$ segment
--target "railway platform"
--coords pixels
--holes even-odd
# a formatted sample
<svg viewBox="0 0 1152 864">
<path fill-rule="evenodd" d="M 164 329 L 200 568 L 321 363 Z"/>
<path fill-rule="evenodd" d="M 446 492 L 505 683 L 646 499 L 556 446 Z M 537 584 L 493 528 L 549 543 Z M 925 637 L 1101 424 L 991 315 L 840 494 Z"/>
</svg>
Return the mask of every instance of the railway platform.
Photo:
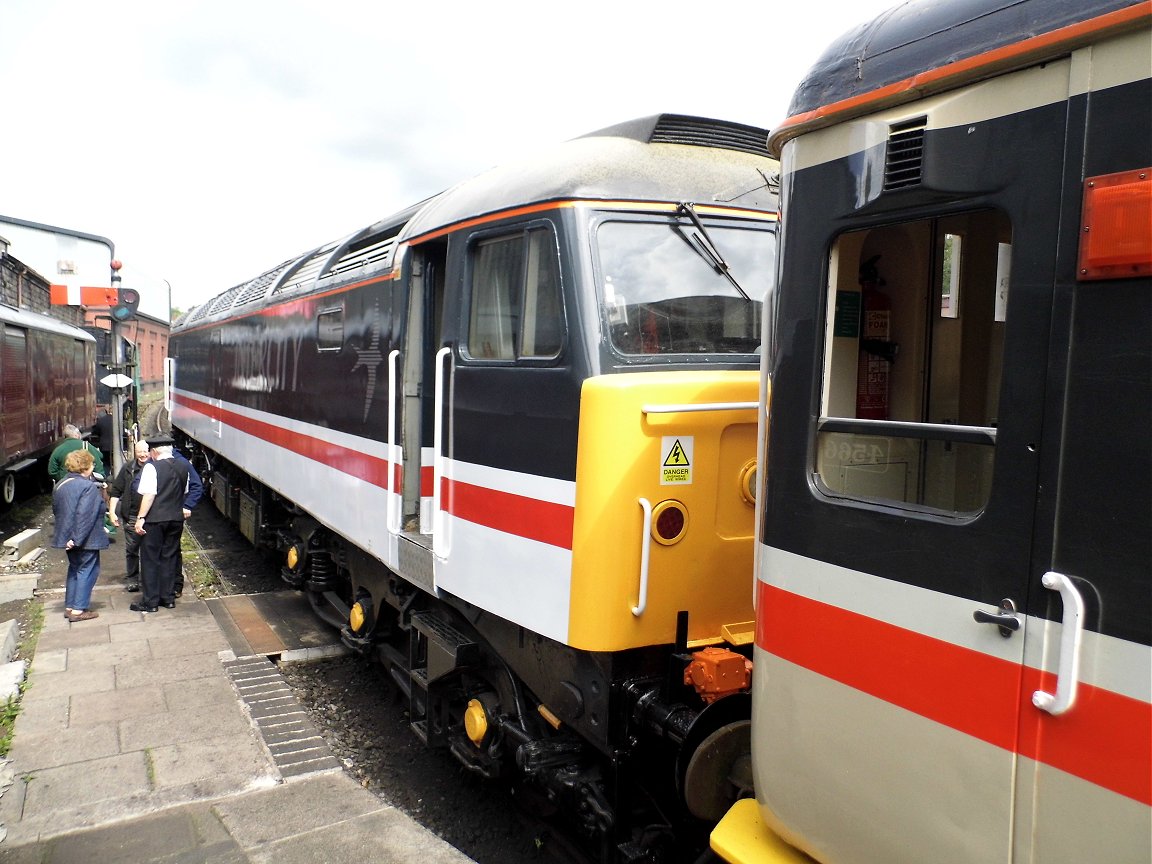
<svg viewBox="0 0 1152 864">
<path fill-rule="evenodd" d="M 63 589 L 44 593 L 44 624 L 31 664 L 6 770 L 10 784 L 0 796 L 0 862 L 19 864 L 206 862 L 213 864 L 285 864 L 350 860 L 396 864 L 467 864 L 471 860 L 346 775 L 270 659 L 310 659 L 336 649 L 296 596 L 201 599 L 185 594 L 173 608 L 146 615 L 128 609 L 136 595 L 123 591 L 123 551 L 116 543 L 102 555 L 103 573 L 92 598 L 97 619 L 70 624 L 63 616 Z M 54 583 L 60 585 L 67 563 L 61 550 L 47 550 L 36 566 L 43 571 L 58 569 Z"/>
</svg>

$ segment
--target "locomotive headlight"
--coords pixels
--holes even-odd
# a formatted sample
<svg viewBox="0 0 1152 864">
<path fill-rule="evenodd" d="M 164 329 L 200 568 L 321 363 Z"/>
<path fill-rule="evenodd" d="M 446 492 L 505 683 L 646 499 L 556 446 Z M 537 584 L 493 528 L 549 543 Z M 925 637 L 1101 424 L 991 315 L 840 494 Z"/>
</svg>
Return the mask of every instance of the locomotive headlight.
<svg viewBox="0 0 1152 864">
<path fill-rule="evenodd" d="M 688 526 L 688 516 L 685 504 L 672 498 L 659 503 L 652 509 L 652 537 L 663 545 L 672 545 L 680 541 L 685 534 Z"/>
<path fill-rule="evenodd" d="M 754 458 L 744 465 L 739 474 L 739 485 L 742 496 L 745 502 L 751 506 L 755 506 L 757 490 L 757 473 L 758 466 L 757 462 Z"/>
</svg>

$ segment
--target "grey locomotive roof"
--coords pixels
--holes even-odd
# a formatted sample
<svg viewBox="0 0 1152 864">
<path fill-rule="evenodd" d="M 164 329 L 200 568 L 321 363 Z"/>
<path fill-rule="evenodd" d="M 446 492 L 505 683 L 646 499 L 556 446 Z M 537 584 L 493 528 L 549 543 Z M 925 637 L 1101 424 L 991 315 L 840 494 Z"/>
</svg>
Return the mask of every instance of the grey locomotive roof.
<svg viewBox="0 0 1152 864">
<path fill-rule="evenodd" d="M 792 117 L 873 91 L 917 74 L 1128 7 L 1138 5 L 1141 0 L 921 0 L 896 6 L 869 22 L 849 31 L 832 43 L 803 79 L 794 94 L 788 113 Z"/>
<path fill-rule="evenodd" d="M 559 144 L 510 165 L 496 167 L 451 189 L 431 201 L 405 228 L 401 239 L 412 238 L 474 216 L 537 202 L 568 199 L 683 200 L 699 203 L 721 203 L 767 211 L 776 209 L 776 200 L 766 181 L 776 166 L 768 156 L 713 147 L 685 147 L 672 143 L 650 143 L 614 134 L 618 127 Z"/>
<path fill-rule="evenodd" d="M 668 201 L 689 201 L 696 204 L 721 203 L 754 210 L 773 211 L 777 208 L 776 187 L 768 182 L 779 166 L 767 153 L 767 130 L 741 124 L 664 113 L 622 123 L 549 148 L 505 166 L 499 166 L 343 238 L 287 260 L 248 281 L 235 286 L 181 316 L 172 326 L 176 330 L 253 308 L 279 297 L 306 292 L 314 285 L 377 273 L 389 269 L 397 244 L 468 219 L 533 204 L 566 199 Z"/>
</svg>

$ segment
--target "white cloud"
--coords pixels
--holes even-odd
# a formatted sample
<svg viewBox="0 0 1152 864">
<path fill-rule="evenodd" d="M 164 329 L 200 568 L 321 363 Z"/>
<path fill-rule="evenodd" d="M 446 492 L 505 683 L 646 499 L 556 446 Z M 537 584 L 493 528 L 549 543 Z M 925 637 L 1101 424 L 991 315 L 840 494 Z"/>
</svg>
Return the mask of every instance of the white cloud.
<svg viewBox="0 0 1152 864">
<path fill-rule="evenodd" d="M 828 43 L 849 27 L 873 17 L 896 0 L 827 0 L 792 5 L 730 0 L 685 5 L 595 0 L 560 7 L 510 0 L 487 4 L 372 4 L 347 0 L 236 3 L 223 0 L 162 4 L 128 0 L 110 5 L 68 0 L 5 0 L 5 49 L 0 55 L 7 125 L 3 148 L 3 214 L 105 236 L 115 241 L 125 283 L 142 287 L 147 311 L 161 315 L 170 282 L 174 304 L 188 308 L 296 253 L 350 232 L 519 153 L 632 118 L 666 111 L 711 116 L 768 127 L 784 119 L 793 88 Z"/>
</svg>

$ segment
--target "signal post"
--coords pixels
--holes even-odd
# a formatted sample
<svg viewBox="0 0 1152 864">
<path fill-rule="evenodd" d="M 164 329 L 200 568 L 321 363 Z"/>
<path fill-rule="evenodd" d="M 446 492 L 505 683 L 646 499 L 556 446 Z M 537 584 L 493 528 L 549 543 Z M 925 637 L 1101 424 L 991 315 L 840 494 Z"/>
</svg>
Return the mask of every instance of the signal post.
<svg viewBox="0 0 1152 864">
<path fill-rule="evenodd" d="M 122 287 L 119 272 L 123 264 L 118 260 L 114 259 L 108 264 L 112 272 L 110 288 L 80 287 L 78 292 L 64 285 L 51 285 L 51 303 L 63 305 L 109 306 L 110 332 L 112 351 L 110 374 L 99 382 L 112 389 L 112 423 L 115 445 L 111 448 L 112 458 L 111 472 L 114 477 L 123 466 L 124 414 L 124 388 L 131 385 L 133 379 L 125 374 L 126 368 L 121 330 L 122 323 L 136 316 L 140 300 L 139 290 Z"/>
</svg>

